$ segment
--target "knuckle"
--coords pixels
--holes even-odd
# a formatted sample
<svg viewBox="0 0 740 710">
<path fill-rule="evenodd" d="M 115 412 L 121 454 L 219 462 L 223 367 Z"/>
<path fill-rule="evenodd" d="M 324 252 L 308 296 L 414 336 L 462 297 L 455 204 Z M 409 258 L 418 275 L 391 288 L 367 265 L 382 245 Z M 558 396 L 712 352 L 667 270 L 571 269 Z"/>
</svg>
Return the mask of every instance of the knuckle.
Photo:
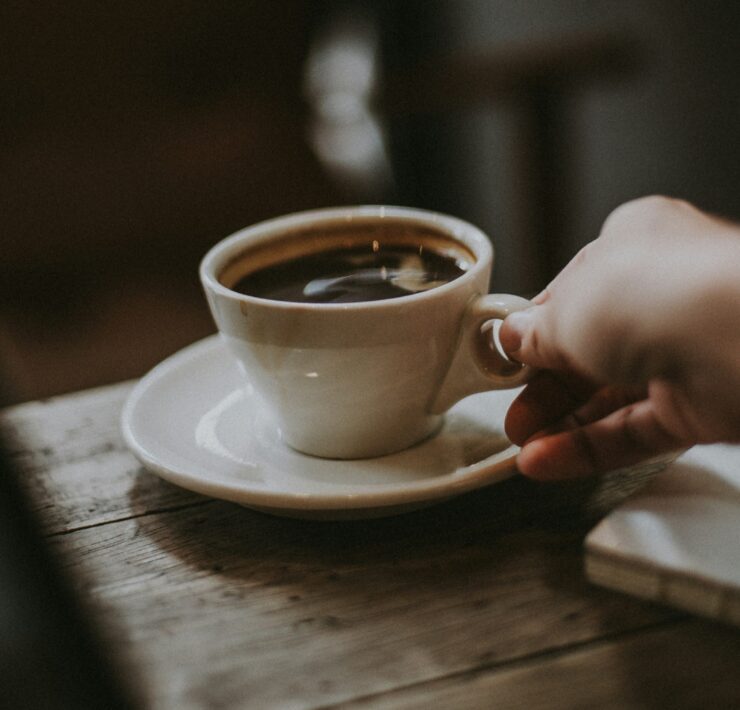
<svg viewBox="0 0 740 710">
<path fill-rule="evenodd" d="M 692 208 L 686 201 L 661 195 L 650 195 L 629 201 L 619 206 L 610 213 L 604 223 L 602 234 L 625 229 L 654 229 L 662 225 L 678 211 L 684 211 Z"/>
<path fill-rule="evenodd" d="M 678 443 L 678 438 L 669 431 L 653 413 L 649 415 L 641 411 L 639 403 L 625 406 L 618 414 L 619 418 L 619 428 L 626 446 L 635 451 L 645 455 L 652 455 L 675 447 Z"/>
<path fill-rule="evenodd" d="M 636 421 L 634 405 L 628 405 L 617 413 L 618 421 L 618 429 L 624 441 L 625 446 L 632 450 L 639 452 L 646 453 L 650 451 L 654 448 L 651 444 L 648 434 L 642 426 Z"/>
</svg>

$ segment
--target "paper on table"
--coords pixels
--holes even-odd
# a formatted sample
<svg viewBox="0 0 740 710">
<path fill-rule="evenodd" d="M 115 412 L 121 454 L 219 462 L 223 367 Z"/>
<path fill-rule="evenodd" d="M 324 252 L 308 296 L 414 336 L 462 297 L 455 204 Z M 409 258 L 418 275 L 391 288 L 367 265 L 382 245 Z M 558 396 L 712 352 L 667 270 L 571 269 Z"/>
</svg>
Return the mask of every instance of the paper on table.
<svg viewBox="0 0 740 710">
<path fill-rule="evenodd" d="M 695 446 L 662 472 L 647 486 L 606 517 L 586 538 L 586 574 L 591 581 L 604 586 L 658 601 L 740 626 L 740 445 Z"/>
</svg>

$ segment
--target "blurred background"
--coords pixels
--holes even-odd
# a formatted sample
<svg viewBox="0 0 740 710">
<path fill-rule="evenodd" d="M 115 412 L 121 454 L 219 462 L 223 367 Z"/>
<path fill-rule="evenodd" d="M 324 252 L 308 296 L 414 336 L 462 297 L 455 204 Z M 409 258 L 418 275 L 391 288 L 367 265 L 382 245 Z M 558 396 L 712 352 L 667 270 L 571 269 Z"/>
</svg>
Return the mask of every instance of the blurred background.
<svg viewBox="0 0 740 710">
<path fill-rule="evenodd" d="M 662 0 L 509 0 L 334 2 L 286 0 L 197 3 L 190 0 L 135 0 L 119 4 L 8 1 L 0 10 L 0 114 L 3 128 L 0 140 L 0 369 L 10 381 L 9 402 L 33 399 L 139 376 L 173 351 L 214 331 L 196 278 L 198 259 L 215 241 L 252 222 L 292 211 L 336 204 L 387 202 L 450 212 L 480 225 L 496 242 L 495 289 L 533 295 L 585 243 L 596 236 L 607 213 L 627 199 L 654 192 L 682 197 L 731 218 L 740 219 L 740 91 L 738 43 L 740 4 L 734 0 L 694 2 Z"/>
</svg>

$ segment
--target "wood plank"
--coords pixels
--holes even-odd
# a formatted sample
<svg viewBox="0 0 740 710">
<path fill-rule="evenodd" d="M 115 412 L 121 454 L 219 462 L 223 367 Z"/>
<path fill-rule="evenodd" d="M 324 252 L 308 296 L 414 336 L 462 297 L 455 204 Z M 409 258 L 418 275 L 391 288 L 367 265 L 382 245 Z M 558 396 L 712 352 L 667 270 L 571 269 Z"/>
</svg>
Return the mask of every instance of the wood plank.
<svg viewBox="0 0 740 710">
<path fill-rule="evenodd" d="M 11 429 L 14 455 L 26 471 L 26 483 L 46 528 L 81 591 L 93 602 L 121 654 L 132 662 L 155 708 L 251 707 L 309 707 L 380 696 L 411 685 L 431 683 L 567 648 L 681 618 L 671 611 L 588 586 L 582 574 L 582 540 L 591 520 L 637 485 L 641 472 L 563 486 L 538 486 L 519 477 L 418 513 L 388 519 L 347 523 L 316 523 L 273 518 L 179 490 L 141 469 L 120 440 L 118 417 L 130 385 L 126 384 L 16 407 L 1 414 L 6 429 Z"/>
<path fill-rule="evenodd" d="M 154 708 L 251 707 L 301 708 L 342 702 L 546 652 L 675 618 L 670 611 L 589 586 L 582 575 L 582 532 L 523 525 L 512 498 L 492 489 L 425 511 L 389 519 L 349 523 L 320 523 L 273 518 L 219 502 L 171 512 L 152 514 L 77 531 L 51 539 L 79 583 L 121 635 L 121 650 L 133 660 Z"/>
<path fill-rule="evenodd" d="M 23 483 L 47 533 L 54 534 L 158 510 L 207 501 L 202 497 L 167 484 L 153 476 L 141 476 L 142 469 L 125 446 L 120 433 L 120 411 L 133 383 L 125 383 L 16 406 L 0 411 L 0 424 L 6 444 L 23 474 Z"/>
<path fill-rule="evenodd" d="M 368 697 L 337 706 L 345 709 L 371 707 L 375 710 L 406 710 L 434 707 L 475 709 L 544 708 L 555 710 L 646 708 L 669 708 L 673 710 L 707 708 L 732 708 L 740 706 L 740 634 L 729 629 L 697 621 L 689 621 L 607 642 L 600 642 L 567 653 L 527 660 L 502 669 L 497 668 L 460 675 L 417 686 L 410 686 L 385 695 Z"/>
<path fill-rule="evenodd" d="M 26 487 L 48 533 L 54 534 L 165 509 L 205 503 L 207 499 L 169 484 L 145 472 L 125 446 L 120 433 L 120 411 L 133 383 L 123 383 L 37 402 L 20 405 L 0 411 L 0 425 L 22 470 Z M 543 485 L 524 480 L 497 487 L 496 498 L 510 499 L 504 508 L 507 515 L 517 514 L 521 525 L 531 519 L 542 521 L 548 519 L 555 525 L 577 525 L 583 530 L 652 477 L 661 465 L 649 464 L 633 469 L 615 472 L 602 478 Z"/>
</svg>

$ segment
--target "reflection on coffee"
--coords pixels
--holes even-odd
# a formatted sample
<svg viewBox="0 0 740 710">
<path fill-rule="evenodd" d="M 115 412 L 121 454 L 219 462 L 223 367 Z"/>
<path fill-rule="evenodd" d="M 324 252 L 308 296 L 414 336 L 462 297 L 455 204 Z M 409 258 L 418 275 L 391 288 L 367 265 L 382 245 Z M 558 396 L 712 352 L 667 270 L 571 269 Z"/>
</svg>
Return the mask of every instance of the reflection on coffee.
<svg viewBox="0 0 740 710">
<path fill-rule="evenodd" d="M 452 281 L 464 273 L 469 264 L 465 259 L 457 257 L 454 253 L 444 254 L 422 245 L 402 244 L 381 244 L 376 240 L 365 245 L 334 249 L 303 255 L 262 268 L 239 278 L 231 288 L 243 294 L 276 300 L 309 303 L 338 303 L 363 302 L 400 297 L 428 290 Z"/>
</svg>

